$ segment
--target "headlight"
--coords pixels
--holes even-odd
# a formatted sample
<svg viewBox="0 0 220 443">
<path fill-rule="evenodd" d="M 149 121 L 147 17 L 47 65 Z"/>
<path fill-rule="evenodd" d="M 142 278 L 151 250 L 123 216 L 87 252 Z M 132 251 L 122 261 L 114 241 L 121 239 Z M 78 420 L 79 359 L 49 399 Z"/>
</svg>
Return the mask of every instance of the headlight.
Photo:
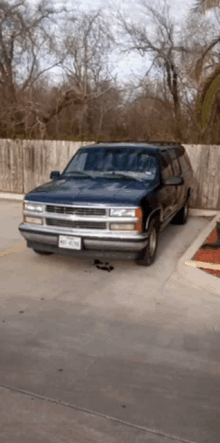
<svg viewBox="0 0 220 443">
<path fill-rule="evenodd" d="M 115 208 L 114 209 L 110 209 L 110 216 L 121 217 L 135 217 L 136 213 L 136 210 L 134 209 L 118 208 L 119 209 Z"/>
<path fill-rule="evenodd" d="M 38 212 L 43 212 L 44 208 L 44 205 L 38 204 L 29 203 L 25 202 L 23 206 L 23 208 L 25 211 Z"/>
<path fill-rule="evenodd" d="M 33 224 L 41 225 L 43 224 L 43 220 L 40 218 L 34 217 L 24 216 L 24 223 Z"/>
</svg>

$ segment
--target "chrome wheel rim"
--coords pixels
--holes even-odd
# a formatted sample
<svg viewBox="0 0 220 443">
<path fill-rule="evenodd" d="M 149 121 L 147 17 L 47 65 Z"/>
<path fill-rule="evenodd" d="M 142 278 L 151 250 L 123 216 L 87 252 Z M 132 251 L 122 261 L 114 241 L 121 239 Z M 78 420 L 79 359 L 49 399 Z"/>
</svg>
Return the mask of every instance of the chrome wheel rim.
<svg viewBox="0 0 220 443">
<path fill-rule="evenodd" d="M 149 247 L 150 255 L 152 256 L 154 254 L 156 247 L 156 238 L 157 240 L 156 231 L 154 227 L 150 235 L 149 243 Z"/>
</svg>

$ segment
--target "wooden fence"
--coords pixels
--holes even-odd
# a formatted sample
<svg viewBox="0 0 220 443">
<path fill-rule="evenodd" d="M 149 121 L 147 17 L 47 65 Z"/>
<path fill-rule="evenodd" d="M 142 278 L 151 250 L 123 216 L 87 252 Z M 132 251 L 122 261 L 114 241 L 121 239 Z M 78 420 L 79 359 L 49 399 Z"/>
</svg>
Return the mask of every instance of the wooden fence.
<svg viewBox="0 0 220 443">
<path fill-rule="evenodd" d="M 63 170 L 67 163 L 80 146 L 84 144 L 88 144 L 88 142 L 66 142 L 62 141 L 22 140 L 2 140 L 0 142 L 0 191 L 25 194 L 35 187 L 48 181 L 51 170 Z"/>
<path fill-rule="evenodd" d="M 72 156 L 80 146 L 88 144 L 89 142 L 46 141 L 39 140 L 0 140 L 0 192 L 7 192 L 25 194 L 35 187 L 49 181 L 50 171 L 55 170 L 62 171 Z M 191 161 L 194 173 L 194 184 L 190 204 L 191 208 L 203 209 L 220 210 L 220 146 L 198 145 L 184 145 Z"/>
</svg>

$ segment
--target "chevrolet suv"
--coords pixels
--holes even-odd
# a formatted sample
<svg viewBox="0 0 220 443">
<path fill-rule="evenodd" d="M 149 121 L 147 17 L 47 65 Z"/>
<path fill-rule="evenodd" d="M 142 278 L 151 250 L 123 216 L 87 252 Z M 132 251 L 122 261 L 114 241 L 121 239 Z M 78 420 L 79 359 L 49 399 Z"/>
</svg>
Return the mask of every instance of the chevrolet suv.
<svg viewBox="0 0 220 443">
<path fill-rule="evenodd" d="M 154 262 L 156 256 L 159 234 L 170 221 L 180 224 L 186 223 L 188 215 L 188 205 L 193 179 L 192 168 L 187 154 L 182 144 L 163 142 L 122 142 L 101 142 L 82 147 L 74 155 L 62 173 L 55 171 L 51 172 L 50 177 L 51 181 L 36 188 L 25 196 L 23 204 L 23 221 L 19 226 L 20 232 L 27 242 L 27 246 L 40 254 L 50 254 L 55 253 L 68 256 L 81 256 L 113 258 L 130 258 L 135 260 L 137 264 L 148 266 Z"/>
</svg>

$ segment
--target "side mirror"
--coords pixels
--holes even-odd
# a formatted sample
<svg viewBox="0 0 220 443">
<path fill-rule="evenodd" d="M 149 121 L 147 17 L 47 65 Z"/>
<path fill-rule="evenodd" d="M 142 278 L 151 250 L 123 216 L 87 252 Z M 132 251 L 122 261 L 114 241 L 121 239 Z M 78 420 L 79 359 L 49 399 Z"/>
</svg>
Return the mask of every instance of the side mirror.
<svg viewBox="0 0 220 443">
<path fill-rule="evenodd" d="M 164 180 L 164 185 L 167 186 L 177 186 L 182 185 L 184 184 L 184 180 L 183 177 L 173 176 L 171 177 L 170 177 Z"/>
<path fill-rule="evenodd" d="M 50 179 L 54 180 L 58 180 L 60 177 L 60 172 L 58 171 L 52 171 L 50 174 Z"/>
</svg>

